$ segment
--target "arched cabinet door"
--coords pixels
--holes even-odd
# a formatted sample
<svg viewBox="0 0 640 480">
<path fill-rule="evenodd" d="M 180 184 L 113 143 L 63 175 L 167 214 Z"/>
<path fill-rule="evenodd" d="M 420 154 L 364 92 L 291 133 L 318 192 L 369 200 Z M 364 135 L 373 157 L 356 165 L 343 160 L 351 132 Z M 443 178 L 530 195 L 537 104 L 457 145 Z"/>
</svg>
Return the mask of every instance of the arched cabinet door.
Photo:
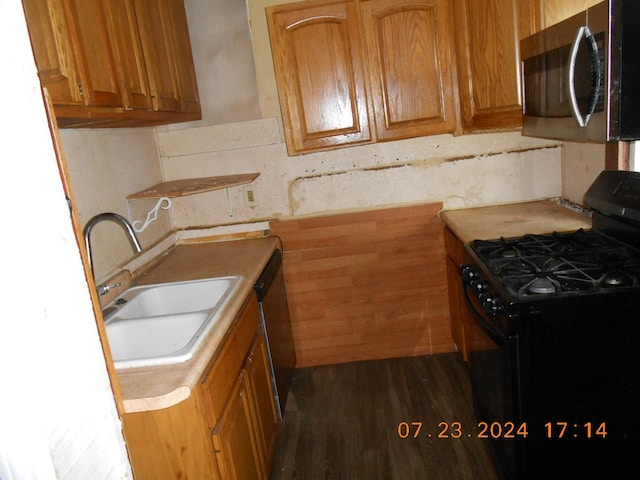
<svg viewBox="0 0 640 480">
<path fill-rule="evenodd" d="M 449 7 L 447 0 L 360 0 L 360 9 L 370 74 L 371 92 L 377 139 L 381 141 L 453 132 L 456 125 L 456 99 L 452 50 L 453 40 Z"/>
<path fill-rule="evenodd" d="M 453 0 L 455 10 L 457 59 L 462 121 L 464 132 L 473 132 L 495 130 L 514 130 L 522 127 L 522 98 L 520 84 L 519 32 L 531 28 L 519 20 L 530 17 L 529 23 L 533 23 L 537 17 L 530 15 L 525 3 L 517 0 Z"/>
<path fill-rule="evenodd" d="M 357 5 L 354 1 L 324 4 L 293 4 L 268 7 L 267 12 L 275 70 L 288 152 L 291 155 L 340 146 L 372 142 L 367 104 L 366 80 Z"/>
</svg>

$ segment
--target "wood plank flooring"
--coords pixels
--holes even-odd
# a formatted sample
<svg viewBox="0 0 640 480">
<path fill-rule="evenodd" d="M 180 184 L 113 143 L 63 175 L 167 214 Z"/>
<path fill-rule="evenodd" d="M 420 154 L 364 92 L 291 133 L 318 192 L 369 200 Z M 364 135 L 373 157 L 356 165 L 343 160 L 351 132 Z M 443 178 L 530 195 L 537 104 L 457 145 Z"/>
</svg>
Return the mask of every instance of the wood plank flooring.
<svg viewBox="0 0 640 480">
<path fill-rule="evenodd" d="M 476 438 L 477 430 L 472 410 L 470 386 L 466 367 L 458 353 L 452 353 L 406 358 L 357 362 L 344 364 L 304 368 L 296 371 L 269 480 L 375 480 L 379 479 L 418 480 L 497 480 L 496 474 L 484 440 Z M 453 422 L 460 422 L 463 434 L 462 438 L 437 438 L 439 432 L 454 435 Z M 400 428 L 400 433 L 409 435 L 407 439 L 400 438 L 398 425 L 407 421 L 410 430 Z M 411 422 L 422 422 L 417 438 L 413 438 L 417 427 Z"/>
</svg>

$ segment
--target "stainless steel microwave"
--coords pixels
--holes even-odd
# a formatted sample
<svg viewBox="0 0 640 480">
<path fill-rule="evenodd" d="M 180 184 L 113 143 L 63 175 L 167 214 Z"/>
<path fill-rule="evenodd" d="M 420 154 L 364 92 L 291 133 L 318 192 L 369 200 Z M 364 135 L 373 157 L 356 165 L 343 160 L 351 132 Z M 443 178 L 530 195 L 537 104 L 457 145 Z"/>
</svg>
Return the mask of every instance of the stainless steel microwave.
<svg viewBox="0 0 640 480">
<path fill-rule="evenodd" d="M 523 135 L 572 141 L 587 141 L 598 142 L 640 139 L 640 0 L 608 0 L 521 41 L 520 50 L 522 64 L 523 118 Z"/>
</svg>

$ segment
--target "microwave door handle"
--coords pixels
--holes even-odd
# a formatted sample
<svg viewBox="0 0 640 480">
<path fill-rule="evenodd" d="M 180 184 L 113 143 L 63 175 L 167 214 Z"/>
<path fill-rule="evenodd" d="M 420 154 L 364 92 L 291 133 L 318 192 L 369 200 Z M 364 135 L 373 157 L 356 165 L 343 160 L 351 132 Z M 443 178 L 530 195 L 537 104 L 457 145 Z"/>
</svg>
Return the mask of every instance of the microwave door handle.
<svg viewBox="0 0 640 480">
<path fill-rule="evenodd" d="M 575 89 L 575 75 L 576 61 L 580 45 L 581 38 L 590 36 L 591 32 L 587 26 L 582 26 L 578 31 L 571 48 L 569 63 L 569 73 L 568 77 L 570 103 L 573 115 L 580 127 L 586 127 L 589 119 L 589 114 L 583 117 L 579 109 Z"/>
</svg>

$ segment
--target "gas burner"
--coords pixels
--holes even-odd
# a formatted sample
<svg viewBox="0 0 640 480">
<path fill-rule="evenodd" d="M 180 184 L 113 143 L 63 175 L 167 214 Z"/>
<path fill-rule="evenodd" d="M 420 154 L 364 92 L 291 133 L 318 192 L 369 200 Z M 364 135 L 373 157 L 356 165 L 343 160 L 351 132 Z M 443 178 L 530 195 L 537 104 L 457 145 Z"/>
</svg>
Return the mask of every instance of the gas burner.
<svg viewBox="0 0 640 480">
<path fill-rule="evenodd" d="M 603 287 L 607 288 L 633 286 L 637 281 L 637 277 L 622 271 L 612 271 L 605 274 L 602 278 L 601 283 Z"/>
<path fill-rule="evenodd" d="M 528 284 L 527 289 L 530 292 L 536 294 L 549 294 L 556 293 L 557 290 L 555 285 L 549 278 L 543 277 L 541 278 L 537 278 Z"/>
<path fill-rule="evenodd" d="M 621 275 L 617 273 L 613 272 L 615 273 L 608 274 L 603 278 L 603 282 L 605 285 L 616 286 L 623 285 L 625 282 L 625 278 Z"/>
</svg>

